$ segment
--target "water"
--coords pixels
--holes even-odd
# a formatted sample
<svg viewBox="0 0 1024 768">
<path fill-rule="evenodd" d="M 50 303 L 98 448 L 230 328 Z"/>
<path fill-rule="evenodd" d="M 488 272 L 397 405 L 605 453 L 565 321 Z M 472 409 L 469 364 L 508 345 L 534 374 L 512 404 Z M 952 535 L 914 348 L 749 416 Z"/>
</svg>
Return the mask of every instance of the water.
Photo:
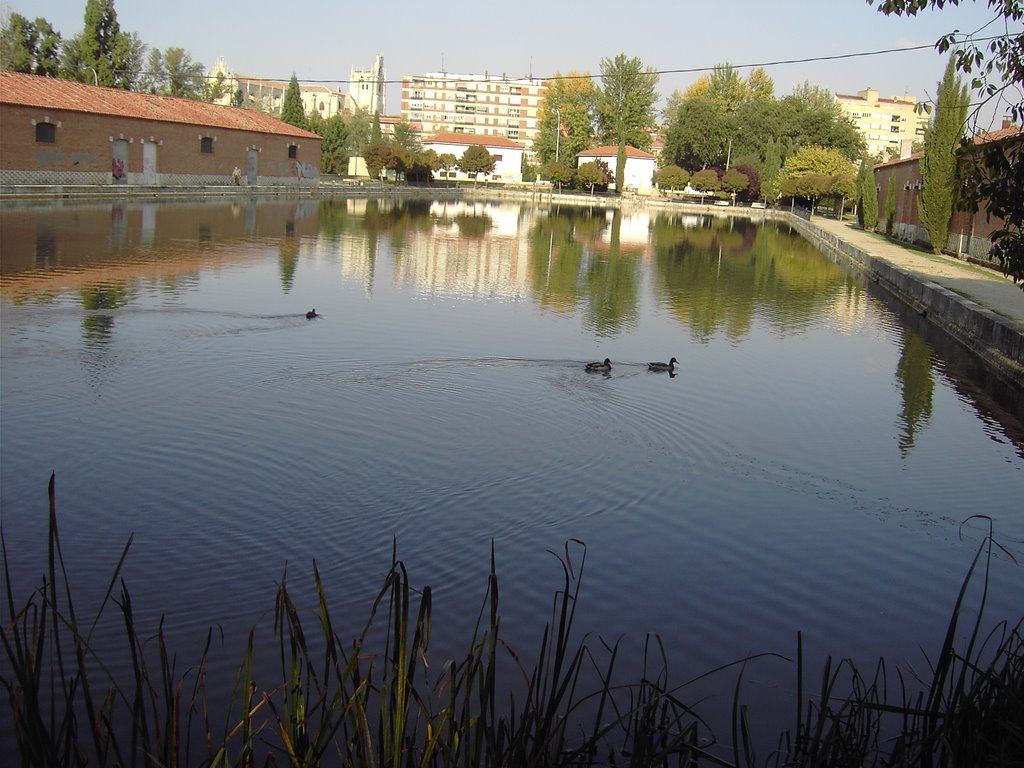
<svg viewBox="0 0 1024 768">
<path fill-rule="evenodd" d="M 961 581 L 985 530 L 971 515 L 990 515 L 996 538 L 1019 559 L 1024 555 L 1024 443 L 1020 394 L 992 379 L 963 351 L 809 246 L 783 225 L 684 215 L 474 203 L 239 201 L 6 204 L 2 211 L 2 490 L 3 529 L 15 584 L 23 590 L 39 580 L 45 563 L 46 481 L 54 469 L 65 557 L 83 601 L 98 600 L 125 541 L 134 536 L 125 574 L 141 619 L 153 628 L 161 615 L 174 640 L 189 650 L 215 622 L 225 629 L 227 649 L 211 681 L 229 689 L 246 630 L 258 621 L 269 638 L 274 589 L 285 567 L 300 599 L 309 597 L 311 562 L 318 562 L 335 612 L 355 626 L 364 619 L 396 546 L 414 581 L 435 588 L 434 645 L 441 658 L 464 648 L 484 594 L 492 541 L 499 571 L 505 637 L 523 656 L 532 655 L 563 572 L 555 557 L 572 538 L 586 543 L 580 628 L 636 649 L 648 631 L 662 635 L 678 682 L 754 652 L 792 653 L 800 630 L 811 654 L 923 666 L 922 650 L 935 654 Z M 1021 568 L 1002 555 L 993 564 L 988 623 L 1021 617 L 1024 589 Z M 758 685 L 791 691 L 793 669 L 779 662 L 757 669 Z M 727 709 L 735 676 L 704 690 Z M 646 361 L 680 359 L 678 375 L 648 373 Z M 611 374 L 587 374 L 582 364 L 608 356 Z"/>
</svg>

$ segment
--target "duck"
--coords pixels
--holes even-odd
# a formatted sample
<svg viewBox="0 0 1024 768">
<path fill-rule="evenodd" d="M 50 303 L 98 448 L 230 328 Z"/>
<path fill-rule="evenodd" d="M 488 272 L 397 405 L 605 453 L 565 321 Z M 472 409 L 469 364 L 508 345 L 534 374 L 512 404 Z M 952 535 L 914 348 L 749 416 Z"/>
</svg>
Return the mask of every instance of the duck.
<svg viewBox="0 0 1024 768">
<path fill-rule="evenodd" d="M 305 315 L 307 319 L 314 319 L 319 317 L 319 316 L 314 308 L 309 311 L 307 311 Z"/>
<path fill-rule="evenodd" d="M 661 372 L 666 371 L 672 373 L 678 362 L 676 358 L 672 357 L 668 363 L 660 362 L 648 362 L 648 369 L 651 371 L 656 371 Z"/>
<path fill-rule="evenodd" d="M 591 372 L 607 372 L 611 370 L 611 362 L 609 358 L 605 358 L 603 362 L 590 362 L 586 364 L 585 369 Z"/>
</svg>

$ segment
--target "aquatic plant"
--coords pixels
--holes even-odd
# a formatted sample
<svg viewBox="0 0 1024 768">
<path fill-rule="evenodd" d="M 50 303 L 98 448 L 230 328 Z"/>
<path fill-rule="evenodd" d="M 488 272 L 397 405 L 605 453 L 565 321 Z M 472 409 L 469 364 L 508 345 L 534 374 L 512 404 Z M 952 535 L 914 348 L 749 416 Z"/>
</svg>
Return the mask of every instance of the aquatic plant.
<svg viewBox="0 0 1024 768">
<path fill-rule="evenodd" d="M 150 635 L 139 625 L 122 573 L 131 540 L 123 548 L 96 613 L 87 624 L 78 615 L 60 545 L 53 476 L 50 480 L 47 565 L 42 583 L 23 598 L 14 595 L 3 533 L 2 687 L 21 765 L 29 766 L 408 766 L 714 766 L 1019 765 L 1024 748 L 1024 641 L 1020 627 L 1004 624 L 982 637 L 981 618 L 994 542 L 990 533 L 982 542 L 961 588 L 940 654 L 918 685 L 898 674 L 900 702 L 888 703 L 886 665 L 880 662 L 869 680 L 851 662 L 826 660 L 815 694 L 806 689 L 802 638 L 797 638 L 795 723 L 762 762 L 756 756 L 750 708 L 741 701 L 746 668 L 776 654 L 763 654 L 715 669 L 697 679 L 736 672 L 731 746 L 718 741 L 708 723 L 684 697 L 688 684 L 671 682 L 665 648 L 658 636 L 647 636 L 636 681 L 620 684 L 614 676 L 621 646 L 576 636 L 574 628 L 586 555 L 585 545 L 572 539 L 558 556 L 564 575 L 532 664 L 500 639 L 499 581 L 493 547 L 485 595 L 466 651 L 438 666 L 430 662 L 431 588 L 415 589 L 395 549 L 390 568 L 357 636 L 344 640 L 336 630 L 319 570 L 314 563 L 315 606 L 303 609 L 292 599 L 285 570 L 276 593 L 272 625 L 281 674 L 272 687 L 257 687 L 252 674 L 259 649 L 255 627 L 249 632 L 231 704 L 218 713 L 207 685 L 207 661 L 217 635 L 211 628 L 198 659 L 181 673 L 161 622 Z M 105 612 L 117 618 L 130 664 L 119 672 L 92 639 Z M 965 597 L 979 567 L 984 581 L 980 606 L 965 649 L 955 646 Z"/>
</svg>

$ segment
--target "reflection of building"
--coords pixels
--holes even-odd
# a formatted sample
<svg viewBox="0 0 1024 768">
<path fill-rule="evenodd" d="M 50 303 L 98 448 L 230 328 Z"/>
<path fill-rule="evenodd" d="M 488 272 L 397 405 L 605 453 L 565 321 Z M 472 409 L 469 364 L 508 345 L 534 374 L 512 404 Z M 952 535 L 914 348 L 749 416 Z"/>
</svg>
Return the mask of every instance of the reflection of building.
<svg viewBox="0 0 1024 768">
<path fill-rule="evenodd" d="M 920 222 L 919 203 L 922 182 L 920 164 L 923 153 L 915 154 L 875 166 L 874 171 L 878 198 L 879 230 L 885 230 L 886 201 L 891 178 L 896 190 L 896 209 L 891 230 L 896 237 L 910 242 L 929 243 L 928 233 Z M 991 245 L 990 235 L 1004 226 L 1003 220 L 996 216 L 989 216 L 984 203 L 976 214 L 954 210 L 949 223 L 947 242 L 940 245 L 946 250 L 986 261 Z M 975 145 L 998 142 L 1008 147 L 1014 142 L 1024 144 L 1024 129 L 1005 122 L 1002 129 L 975 137 Z M 1024 148 L 1019 148 L 1017 152 L 1024 152 Z"/>
<path fill-rule="evenodd" d="M 405 76 L 402 82 L 401 117 L 424 137 L 440 132 L 446 132 L 491 137 L 501 137 L 522 143 L 529 152 L 539 131 L 538 111 L 547 89 L 546 81 L 530 78 L 513 79 L 487 75 L 458 75 L 435 73 L 421 76 Z"/>
<path fill-rule="evenodd" d="M 490 178 L 494 180 L 507 181 L 522 181 L 522 162 L 524 147 L 520 144 L 499 136 L 476 136 L 447 132 L 443 132 L 423 139 L 422 146 L 424 150 L 433 149 L 438 155 L 451 154 L 460 159 L 470 146 L 483 146 L 495 159 L 495 168 Z M 453 170 L 448 172 L 449 178 L 472 178 L 462 171 Z M 442 178 L 445 172 L 441 171 Z"/>
<path fill-rule="evenodd" d="M 317 183 L 319 176 L 321 137 L 259 112 L 179 98 L 138 93 L 39 76 L 0 72 L 0 184 L 130 184 L 155 186 L 252 185 L 297 185 Z"/>
<path fill-rule="evenodd" d="M 908 148 L 916 141 L 923 141 L 925 128 L 928 123 L 928 115 L 916 113 L 917 99 L 911 96 L 895 96 L 888 99 L 879 97 L 879 91 L 868 88 L 853 95 L 836 94 L 835 98 L 845 116 L 851 120 L 864 138 L 869 155 L 888 158 L 890 152 L 898 156 L 902 153 L 903 141 Z"/>
<path fill-rule="evenodd" d="M 656 156 L 631 146 L 626 146 L 626 159 L 623 182 L 625 189 L 632 189 L 640 191 L 649 191 L 653 189 L 653 178 L 656 166 Z M 578 164 L 599 160 L 606 163 L 613 176 L 615 174 L 618 150 L 617 146 L 605 146 L 584 151 L 577 154 Z"/>
</svg>

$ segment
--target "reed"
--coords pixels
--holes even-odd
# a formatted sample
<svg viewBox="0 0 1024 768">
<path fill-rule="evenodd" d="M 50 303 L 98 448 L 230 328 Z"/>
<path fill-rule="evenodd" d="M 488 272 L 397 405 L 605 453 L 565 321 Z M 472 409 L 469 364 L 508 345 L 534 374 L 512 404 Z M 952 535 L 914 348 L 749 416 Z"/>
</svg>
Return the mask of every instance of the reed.
<svg viewBox="0 0 1024 768">
<path fill-rule="evenodd" d="M 896 670 L 898 696 L 889 697 L 890 674 L 882 660 L 867 678 L 848 660 L 825 662 L 816 686 L 806 686 L 802 637 L 798 636 L 795 662 L 797 689 L 794 723 L 762 761 L 757 757 L 752 713 L 742 698 L 745 669 L 773 653 L 736 661 L 699 677 L 735 675 L 731 744 L 721 743 L 684 693 L 695 680 L 673 684 L 666 650 L 656 635 L 646 637 L 636 681 L 617 682 L 621 646 L 578 636 L 574 630 L 586 557 L 584 544 L 572 539 L 557 556 L 564 572 L 535 656 L 528 662 L 502 640 L 498 576 L 493 545 L 485 595 L 465 652 L 435 667 L 430 660 L 432 600 L 430 587 L 416 591 L 397 553 L 356 637 L 345 639 L 337 632 L 319 570 L 314 563 L 315 607 L 300 607 L 289 592 L 287 569 L 282 575 L 274 601 L 273 628 L 279 677 L 271 687 L 257 687 L 252 675 L 260 645 L 255 628 L 250 630 L 227 711 L 214 711 L 221 692 L 207 691 L 207 659 L 220 638 L 211 628 L 198 659 L 182 671 L 166 639 L 162 619 L 154 631 L 140 627 L 122 573 L 131 540 L 123 548 L 99 606 L 87 624 L 78 616 L 60 545 L 54 483 L 50 476 L 47 568 L 41 584 L 24 597 L 14 595 L 2 529 L 0 535 L 5 583 L 2 623 L 4 665 L 0 679 L 21 764 L 27 766 L 347 766 L 419 768 L 454 766 L 863 766 L 1021 765 L 1024 754 L 1024 648 L 1020 622 L 982 635 L 981 615 L 987 593 L 988 564 L 997 546 L 989 531 L 964 579 L 939 656 L 916 681 Z M 118 622 L 129 669 L 114 670 L 93 641 L 96 628 L 109 612 Z M 956 643 L 969 584 L 982 579 L 981 602 L 964 648 Z"/>
</svg>

